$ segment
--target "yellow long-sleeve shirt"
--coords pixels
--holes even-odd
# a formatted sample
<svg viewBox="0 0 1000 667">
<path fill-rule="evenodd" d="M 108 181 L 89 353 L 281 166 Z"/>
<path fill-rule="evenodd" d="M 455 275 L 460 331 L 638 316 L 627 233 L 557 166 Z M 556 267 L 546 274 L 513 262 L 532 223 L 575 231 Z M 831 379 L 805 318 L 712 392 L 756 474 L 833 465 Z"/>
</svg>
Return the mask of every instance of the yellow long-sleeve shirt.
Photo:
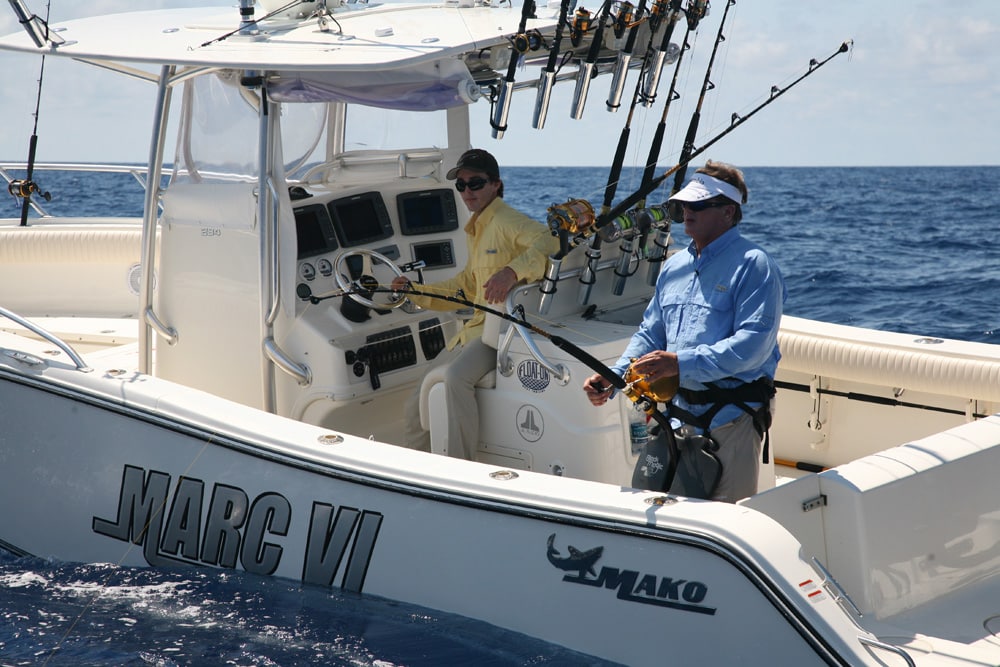
<svg viewBox="0 0 1000 667">
<path fill-rule="evenodd" d="M 420 291 L 453 296 L 461 289 L 466 298 L 478 304 L 488 305 L 484 295 L 483 284 L 498 271 L 509 266 L 521 281 L 532 282 L 539 280 L 544 276 L 548 257 L 558 250 L 558 240 L 552 236 L 547 226 L 536 221 L 514 209 L 497 197 L 481 211 L 471 217 L 465 228 L 469 259 L 463 270 L 450 279 L 423 286 Z M 474 315 L 446 346 L 450 349 L 482 335 L 485 314 L 477 309 Z M 453 310 L 455 306 L 452 302 L 425 296 L 411 295 L 410 299 L 419 306 L 434 310 Z"/>
</svg>

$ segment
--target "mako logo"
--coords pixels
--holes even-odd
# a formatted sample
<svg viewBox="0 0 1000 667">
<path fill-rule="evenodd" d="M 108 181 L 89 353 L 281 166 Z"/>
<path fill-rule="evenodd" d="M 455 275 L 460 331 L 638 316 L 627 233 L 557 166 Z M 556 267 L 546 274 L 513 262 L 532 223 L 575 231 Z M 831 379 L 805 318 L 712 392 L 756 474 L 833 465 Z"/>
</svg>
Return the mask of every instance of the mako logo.
<svg viewBox="0 0 1000 667">
<path fill-rule="evenodd" d="M 145 560 L 151 567 L 182 563 L 242 569 L 253 574 L 270 575 L 277 571 L 285 552 L 284 541 L 292 524 L 293 508 L 284 496 L 275 492 L 264 492 L 251 499 L 243 489 L 218 482 L 207 488 L 205 481 L 181 476 L 172 489 L 170 474 L 126 465 L 123 471 L 116 518 L 110 519 L 93 517 L 92 530 L 97 534 L 142 546 Z M 300 580 L 306 583 L 328 586 L 333 584 L 345 555 L 350 551 L 341 582 L 342 589 L 361 593 L 383 517 L 380 513 L 313 501 L 310 513 Z"/>
<path fill-rule="evenodd" d="M 563 578 L 564 582 L 614 590 L 617 598 L 622 600 L 671 608 L 688 612 L 712 615 L 716 614 L 716 608 L 702 605 L 708 594 L 708 586 L 701 582 L 643 573 L 632 570 L 621 570 L 612 567 L 602 566 L 599 572 L 595 570 L 596 563 L 602 557 L 604 548 L 600 546 L 584 551 L 568 545 L 569 556 L 563 556 L 554 545 L 556 534 L 551 534 L 547 543 L 547 557 L 550 563 L 557 568 L 575 574 L 566 574 Z"/>
</svg>

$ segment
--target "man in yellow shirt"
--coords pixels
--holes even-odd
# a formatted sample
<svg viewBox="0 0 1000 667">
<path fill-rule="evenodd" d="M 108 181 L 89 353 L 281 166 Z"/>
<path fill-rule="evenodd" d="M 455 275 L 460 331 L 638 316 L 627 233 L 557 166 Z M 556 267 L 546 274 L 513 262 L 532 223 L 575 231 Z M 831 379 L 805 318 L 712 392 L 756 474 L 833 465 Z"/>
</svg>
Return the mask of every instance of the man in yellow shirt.
<svg viewBox="0 0 1000 667">
<path fill-rule="evenodd" d="M 558 250 L 558 243 L 547 227 L 512 208 L 503 201 L 504 186 L 496 159 L 484 149 L 473 149 L 465 152 L 446 176 L 455 183 L 459 195 L 472 215 L 465 227 L 469 261 L 460 273 L 449 279 L 420 287 L 421 291 L 451 296 L 461 291 L 467 299 L 480 304 L 496 304 L 505 300 L 510 289 L 520 282 L 535 282 L 543 277 L 549 256 Z M 444 384 L 449 408 L 446 438 L 448 454 L 473 460 L 479 444 L 478 408 L 475 397 L 475 384 L 496 365 L 496 350 L 481 341 L 485 314 L 477 310 L 455 337 L 448 342 L 448 352 L 437 357 L 444 365 Z M 430 437 L 419 424 L 419 389 L 404 405 L 407 446 L 430 452 Z M 449 301 L 411 294 L 410 299 L 419 306 L 435 310 L 450 310 L 455 308 Z M 393 280 L 393 288 L 402 291 L 409 290 L 409 279 L 402 277 Z"/>
</svg>

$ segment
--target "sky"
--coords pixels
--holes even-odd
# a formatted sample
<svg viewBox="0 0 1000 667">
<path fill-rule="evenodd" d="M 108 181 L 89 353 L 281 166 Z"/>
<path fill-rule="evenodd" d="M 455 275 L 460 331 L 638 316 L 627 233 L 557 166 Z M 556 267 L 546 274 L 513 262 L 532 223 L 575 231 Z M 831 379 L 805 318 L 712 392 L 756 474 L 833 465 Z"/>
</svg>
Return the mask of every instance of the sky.
<svg viewBox="0 0 1000 667">
<path fill-rule="evenodd" d="M 714 87 L 705 96 L 696 146 L 701 146 L 725 130 L 733 113 L 744 115 L 766 99 L 773 84 L 783 88 L 807 70 L 810 59 L 824 60 L 846 40 L 854 40 L 851 51 L 836 57 L 704 152 L 704 157 L 749 166 L 997 165 L 1000 157 L 1000 0 L 964 0 L 948 4 L 921 0 L 739 0 L 730 9 L 710 79 Z M 155 86 L 48 57 L 45 63 L 38 128 L 38 161 L 145 161 L 148 150 L 148 121 L 155 94 Z M 488 104 L 482 100 L 473 108 L 473 144 L 491 150 L 505 165 L 609 165 L 618 143 L 636 74 L 631 72 L 624 105 L 616 114 L 605 111 L 608 76 L 594 82 L 583 119 L 570 119 L 572 81 L 556 87 L 544 130 L 532 129 L 533 92 L 516 96 L 511 108 L 510 128 L 499 142 L 490 136 Z M 1 53 L 0 82 L 0 161 L 25 161 L 33 126 L 40 58 Z M 680 98 L 670 105 L 661 165 L 673 164 L 697 100 L 726 2 L 715 0 L 679 70 Z M 661 84 L 660 102 L 648 109 L 640 106 L 632 117 L 627 165 L 643 165 L 648 153 L 649 139 L 662 114 L 666 88 L 674 71 L 669 67 Z M 52 23 L 85 15 L 135 10 L 135 0 L 50 0 Z M 236 7 L 232 0 L 144 0 L 144 9 L 215 5 Z M 0 5 L 0 35 L 21 30 L 6 2 Z M 42 0 L 24 0 L 30 10 L 44 17 L 47 8 Z M 517 80 L 537 79 L 537 71 L 521 71 Z M 100 92 L 97 103 L 89 91 Z"/>
</svg>

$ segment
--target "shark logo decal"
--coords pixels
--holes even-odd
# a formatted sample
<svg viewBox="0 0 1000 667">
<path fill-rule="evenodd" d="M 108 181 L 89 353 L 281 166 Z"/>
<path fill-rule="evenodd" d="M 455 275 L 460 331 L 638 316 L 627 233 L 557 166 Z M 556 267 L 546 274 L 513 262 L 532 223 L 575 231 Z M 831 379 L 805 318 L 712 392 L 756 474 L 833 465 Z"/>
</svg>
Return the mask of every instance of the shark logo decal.
<svg viewBox="0 0 1000 667">
<path fill-rule="evenodd" d="M 582 552 L 572 546 L 568 546 L 569 557 L 560 557 L 560 553 L 554 546 L 556 534 L 551 534 L 548 539 L 547 546 L 547 556 L 550 563 L 561 570 L 577 572 L 577 577 L 582 578 L 588 573 L 596 577 L 596 573 L 593 565 L 599 560 L 603 553 L 603 547 L 598 547 Z"/>
<path fill-rule="evenodd" d="M 564 556 L 555 546 L 556 534 L 552 533 L 547 540 L 547 559 L 556 568 L 568 573 L 562 577 L 564 582 L 614 590 L 617 598 L 621 600 L 670 608 L 682 611 L 711 615 L 716 614 L 716 608 L 702 604 L 709 594 L 709 588 L 704 582 L 641 573 L 634 570 L 623 570 L 602 565 L 599 572 L 595 569 L 604 552 L 603 545 L 584 550 L 572 546 L 567 546 L 568 555 Z"/>
</svg>

